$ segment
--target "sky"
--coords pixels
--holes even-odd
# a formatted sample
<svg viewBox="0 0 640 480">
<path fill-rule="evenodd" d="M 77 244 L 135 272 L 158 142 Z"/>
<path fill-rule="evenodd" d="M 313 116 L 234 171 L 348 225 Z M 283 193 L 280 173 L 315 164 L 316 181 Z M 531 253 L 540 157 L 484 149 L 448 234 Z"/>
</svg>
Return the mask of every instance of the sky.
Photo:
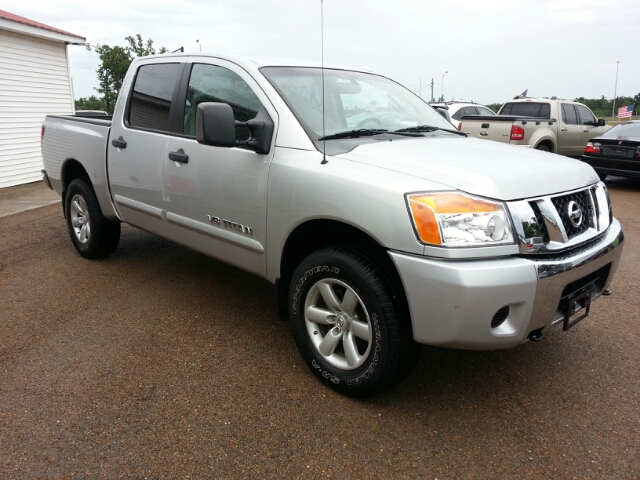
<svg viewBox="0 0 640 480">
<path fill-rule="evenodd" d="M 110 0 L 0 0 L 0 9 L 85 37 L 91 45 L 125 45 L 125 36 L 139 34 L 172 51 L 182 47 L 187 51 L 298 59 L 322 59 L 324 38 L 324 63 L 371 69 L 399 82 L 430 100 L 432 78 L 434 97 L 485 103 L 501 103 L 527 90 L 529 96 L 557 96 L 561 98 L 632 96 L 640 93 L 640 0 L 322 0 Z M 68 46 L 75 98 L 97 95 L 99 55 L 81 46 Z"/>
</svg>

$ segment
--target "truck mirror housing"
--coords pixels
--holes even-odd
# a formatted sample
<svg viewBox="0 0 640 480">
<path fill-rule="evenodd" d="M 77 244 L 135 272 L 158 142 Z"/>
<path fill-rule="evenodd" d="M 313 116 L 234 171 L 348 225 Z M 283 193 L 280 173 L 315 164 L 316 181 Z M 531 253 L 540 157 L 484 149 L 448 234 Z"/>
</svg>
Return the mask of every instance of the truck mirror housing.
<svg viewBox="0 0 640 480">
<path fill-rule="evenodd" d="M 261 154 L 269 154 L 274 129 L 274 124 L 264 107 L 260 109 L 254 119 L 244 122 L 236 121 L 231 106 L 225 103 L 209 102 L 203 102 L 198 105 L 196 116 L 196 140 L 202 144 L 227 148 L 236 146 L 246 148 Z M 239 127 L 249 128 L 251 135 L 247 141 L 237 141 L 235 129 Z"/>
<path fill-rule="evenodd" d="M 236 145 L 235 122 L 233 111 L 231 106 L 225 103 L 202 102 L 198 105 L 196 113 L 196 140 L 202 144 L 221 147 L 233 147 Z"/>
<path fill-rule="evenodd" d="M 597 126 L 605 126 L 606 124 L 605 120 L 603 119 L 598 119 L 597 122 Z"/>
</svg>

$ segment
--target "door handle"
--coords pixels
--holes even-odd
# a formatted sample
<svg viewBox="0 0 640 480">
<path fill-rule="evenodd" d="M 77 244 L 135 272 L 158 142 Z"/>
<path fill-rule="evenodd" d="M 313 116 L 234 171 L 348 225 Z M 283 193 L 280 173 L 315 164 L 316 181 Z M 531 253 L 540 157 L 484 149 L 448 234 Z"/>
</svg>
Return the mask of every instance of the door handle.
<svg viewBox="0 0 640 480">
<path fill-rule="evenodd" d="M 566 128 L 561 128 L 561 131 L 565 132 L 569 130 Z"/>
<path fill-rule="evenodd" d="M 123 138 L 121 135 L 118 139 L 113 139 L 112 142 L 111 142 L 114 147 L 118 148 L 122 148 L 122 149 L 126 148 L 127 144 L 127 143 Z"/>
<path fill-rule="evenodd" d="M 188 163 L 189 156 L 185 153 L 183 149 L 180 149 L 176 152 L 170 152 L 169 155 L 169 159 L 170 159 L 174 161 L 184 163 Z"/>
</svg>

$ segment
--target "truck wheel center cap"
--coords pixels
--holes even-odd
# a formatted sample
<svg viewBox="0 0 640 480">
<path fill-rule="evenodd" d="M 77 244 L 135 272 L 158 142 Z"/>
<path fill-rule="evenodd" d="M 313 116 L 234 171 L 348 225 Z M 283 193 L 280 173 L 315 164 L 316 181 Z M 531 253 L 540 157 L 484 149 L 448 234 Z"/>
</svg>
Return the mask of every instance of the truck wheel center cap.
<svg viewBox="0 0 640 480">
<path fill-rule="evenodd" d="M 348 315 L 344 314 L 339 314 L 336 318 L 336 325 L 339 329 L 343 331 L 347 329 L 349 325 L 349 319 Z"/>
</svg>

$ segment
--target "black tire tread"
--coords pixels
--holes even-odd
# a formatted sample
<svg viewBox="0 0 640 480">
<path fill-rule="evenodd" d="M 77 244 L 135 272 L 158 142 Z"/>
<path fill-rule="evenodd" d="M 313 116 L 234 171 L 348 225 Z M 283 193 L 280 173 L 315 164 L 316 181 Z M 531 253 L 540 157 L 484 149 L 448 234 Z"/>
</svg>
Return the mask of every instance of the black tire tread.
<svg viewBox="0 0 640 480">
<path fill-rule="evenodd" d="M 352 397 L 359 398 L 374 396 L 391 387 L 404 378 L 411 371 L 419 356 L 419 345 L 413 341 L 404 294 L 394 277 L 397 277 L 391 261 L 386 254 L 366 247 L 336 245 L 316 251 L 302 261 L 292 278 L 299 278 L 299 271 L 304 271 L 302 266 L 329 261 L 348 264 L 358 274 L 361 280 L 370 287 L 378 302 L 385 319 L 387 350 L 383 369 L 374 385 L 351 387 L 337 387 L 325 382 L 337 390 Z M 297 320 L 291 317 L 292 326 Z"/>
<path fill-rule="evenodd" d="M 73 244 L 76 249 L 83 257 L 91 259 L 97 259 L 106 257 L 114 253 L 118 246 L 121 232 L 121 226 L 120 222 L 114 222 L 107 219 L 103 215 L 98 201 L 94 191 L 90 183 L 87 179 L 77 178 L 70 183 L 66 193 L 65 202 L 65 214 L 67 218 L 67 226 Z M 80 193 L 83 197 L 87 206 L 91 223 L 91 239 L 86 247 L 78 243 L 75 237 L 70 217 L 70 206 L 71 200 L 76 193 Z"/>
</svg>

